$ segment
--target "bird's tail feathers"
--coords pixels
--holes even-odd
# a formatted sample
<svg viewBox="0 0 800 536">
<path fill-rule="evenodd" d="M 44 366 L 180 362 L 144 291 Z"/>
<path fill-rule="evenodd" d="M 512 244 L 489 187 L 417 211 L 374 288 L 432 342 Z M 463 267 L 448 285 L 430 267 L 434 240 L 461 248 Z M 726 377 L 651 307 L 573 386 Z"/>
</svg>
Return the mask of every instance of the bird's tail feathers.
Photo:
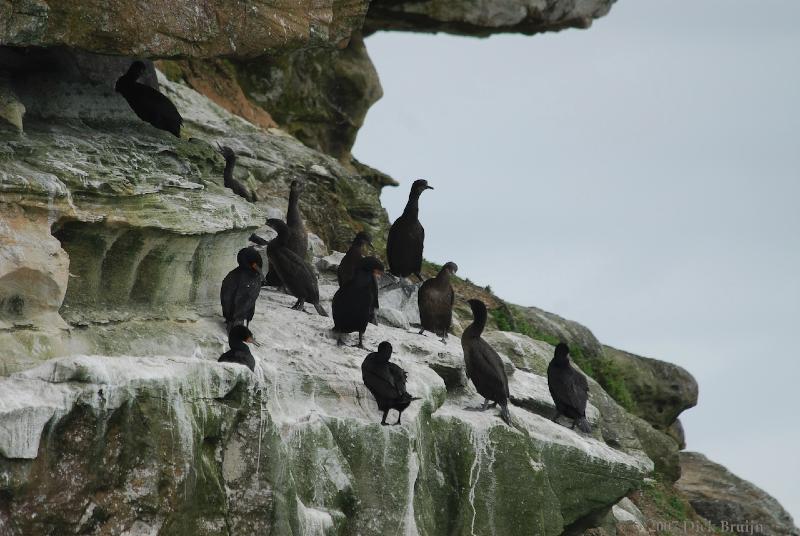
<svg viewBox="0 0 800 536">
<path fill-rule="evenodd" d="M 328 317 L 329 316 L 327 312 L 321 304 L 317 303 L 314 306 L 317 312 L 322 316 Z"/>
<path fill-rule="evenodd" d="M 576 422 L 576 426 L 583 432 L 589 434 L 593 431 L 590 425 L 585 417 L 579 417 Z"/>
<path fill-rule="evenodd" d="M 500 415 L 502 419 L 507 425 L 511 426 L 511 422 L 510 413 L 508 409 L 507 405 L 501 405 Z"/>
</svg>

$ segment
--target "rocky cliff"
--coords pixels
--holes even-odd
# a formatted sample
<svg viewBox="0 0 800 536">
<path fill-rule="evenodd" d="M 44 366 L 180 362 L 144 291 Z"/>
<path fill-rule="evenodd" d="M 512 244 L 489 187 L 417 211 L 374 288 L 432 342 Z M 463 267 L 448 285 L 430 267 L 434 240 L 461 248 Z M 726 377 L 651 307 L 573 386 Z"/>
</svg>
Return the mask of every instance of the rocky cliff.
<svg viewBox="0 0 800 536">
<path fill-rule="evenodd" d="M 301 204 L 326 307 L 334 291 L 334 269 L 355 230 L 369 230 L 381 251 L 388 223 L 379 192 L 398 181 L 355 160 L 349 151 L 370 105 L 380 98 L 381 88 L 362 36 L 378 30 L 443 31 L 479 36 L 500 32 L 532 33 L 586 25 L 609 10 L 611 2 L 488 0 L 477 2 L 349 1 L 281 2 L 80 2 L 13 0 L 0 6 L 0 535 L 77 534 L 629 534 L 709 515 L 685 484 L 698 471 L 681 458 L 680 413 L 697 402 L 697 385 L 684 369 L 603 346 L 586 327 L 538 309 L 510 304 L 458 278 L 455 335 L 470 321 L 463 300 L 479 296 L 492 308 L 492 330 L 485 336 L 502 355 L 511 381 L 512 427 L 493 414 L 468 411 L 479 399 L 465 377 L 460 344 L 417 335 L 416 286 L 382 279 L 380 325 L 367 329 L 367 347 L 391 340 L 397 360 L 409 373 L 409 390 L 420 398 L 404 415 L 402 427 L 381 427 L 374 401 L 362 385 L 359 367 L 365 352 L 336 346 L 329 319 L 289 310 L 290 297 L 270 289 L 262 292 L 253 326 L 259 339 L 256 371 L 215 362 L 227 345 L 218 307 L 219 283 L 252 231 L 271 236 L 263 220 L 284 214 L 289 182 L 301 178 L 307 185 Z M 576 363 L 589 375 L 591 436 L 550 421 L 553 409 L 544 375 L 556 341 L 569 341 Z M 186 121 L 180 140 L 139 121 L 113 86 L 134 57 L 148 58 L 146 80 L 174 101 Z M 235 175 L 255 197 L 250 203 L 223 187 L 220 145 L 230 146 L 239 154 Z"/>
</svg>

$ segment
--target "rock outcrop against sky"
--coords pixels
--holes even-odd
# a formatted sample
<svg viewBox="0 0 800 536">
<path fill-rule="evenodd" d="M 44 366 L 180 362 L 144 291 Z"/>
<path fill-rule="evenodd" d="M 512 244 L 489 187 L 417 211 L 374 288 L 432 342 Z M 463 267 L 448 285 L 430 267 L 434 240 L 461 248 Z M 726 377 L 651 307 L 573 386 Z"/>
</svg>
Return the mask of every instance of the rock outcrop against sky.
<svg viewBox="0 0 800 536">
<path fill-rule="evenodd" d="M 672 485 L 682 473 L 678 414 L 696 402 L 697 384 L 683 369 L 604 347 L 586 327 L 538 309 L 509 306 L 485 289 L 458 278 L 454 333 L 447 345 L 416 333 L 416 286 L 382 278 L 380 325 L 367 328 L 366 345 L 392 341 L 396 361 L 409 372 L 409 391 L 420 398 L 404 414 L 404 426 L 382 428 L 376 405 L 361 383 L 362 350 L 336 347 L 330 319 L 289 310 L 293 298 L 265 289 L 251 327 L 259 341 L 256 371 L 215 361 L 227 347 L 218 302 L 219 284 L 252 231 L 271 239 L 263 220 L 284 215 L 289 184 L 299 178 L 308 184 L 300 203 L 328 310 L 339 259 L 356 231 L 367 230 L 382 253 L 388 224 L 379 193 L 396 180 L 351 158 L 350 148 L 369 108 L 382 92 L 361 35 L 380 30 L 441 31 L 478 36 L 504 32 L 533 33 L 587 25 L 610 10 L 610 0 L 493 0 L 442 2 L 339 0 L 262 2 L 84 2 L 14 0 L 0 4 L 0 498 L 0 534 L 521 534 L 613 534 L 648 527 L 648 516 L 677 516 L 663 504 L 679 504 L 693 520 L 698 516 Z M 466 378 L 458 334 L 471 321 L 462 300 L 479 296 L 494 310 L 518 316 L 520 333 L 490 329 L 485 336 L 500 353 L 509 378 L 512 426 L 505 425 L 494 412 L 470 411 L 481 401 Z M 567 339 L 586 365 L 604 373 L 589 379 L 591 436 L 551 421 L 554 410 L 544 375 L 556 340 Z M 113 85 L 134 58 L 148 59 L 145 81 L 173 100 L 185 121 L 180 140 L 137 119 Z M 252 204 L 223 187 L 221 144 L 238 153 L 235 175 L 256 197 Z"/>
</svg>

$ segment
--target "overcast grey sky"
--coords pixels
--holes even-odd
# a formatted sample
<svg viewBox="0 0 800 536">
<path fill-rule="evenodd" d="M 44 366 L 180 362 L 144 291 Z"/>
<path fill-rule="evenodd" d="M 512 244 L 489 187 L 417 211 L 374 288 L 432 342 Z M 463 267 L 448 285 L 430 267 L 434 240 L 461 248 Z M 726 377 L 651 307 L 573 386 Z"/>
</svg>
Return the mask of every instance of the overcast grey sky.
<svg viewBox="0 0 800 536">
<path fill-rule="evenodd" d="M 385 188 L 383 198 L 392 219 L 401 214 L 412 179 L 427 178 L 436 189 L 421 198 L 421 219 L 427 231 L 425 257 L 438 262 L 457 261 L 461 274 L 492 288 L 508 301 L 538 306 L 587 325 L 603 343 L 677 363 L 691 371 L 700 383 L 700 404 L 682 416 L 690 450 L 700 451 L 772 493 L 800 522 L 800 419 L 797 414 L 800 302 L 800 55 L 800 2 L 793 0 L 622 0 L 590 29 L 534 36 L 498 36 L 482 40 L 439 35 L 377 34 L 366 41 L 386 94 L 370 111 L 353 154 L 404 182 L 399 189 Z"/>
</svg>

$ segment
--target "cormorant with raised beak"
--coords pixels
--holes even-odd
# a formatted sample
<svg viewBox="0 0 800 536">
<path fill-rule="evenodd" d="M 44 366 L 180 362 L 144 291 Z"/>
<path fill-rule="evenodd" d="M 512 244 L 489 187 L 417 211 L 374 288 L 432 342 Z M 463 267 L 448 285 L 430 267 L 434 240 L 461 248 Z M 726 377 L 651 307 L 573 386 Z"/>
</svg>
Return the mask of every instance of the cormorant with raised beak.
<svg viewBox="0 0 800 536">
<path fill-rule="evenodd" d="M 424 229 L 420 223 L 418 217 L 419 210 L 418 205 L 420 195 L 427 189 L 433 189 L 426 180 L 418 179 L 412 185 L 409 198 L 403 213 L 391 226 L 387 240 L 387 259 L 391 273 L 400 277 L 407 277 L 414 273 L 422 282 L 421 272 L 424 242 Z"/>
<path fill-rule="evenodd" d="M 224 146 L 220 146 L 219 151 L 225 159 L 225 166 L 223 174 L 224 180 L 224 186 L 246 200 L 252 202 L 256 201 L 255 195 L 241 182 L 234 178 L 233 173 L 236 162 L 236 154 L 230 147 Z"/>
<path fill-rule="evenodd" d="M 274 268 L 278 276 L 290 294 L 297 298 L 297 302 L 291 308 L 303 311 L 306 300 L 313 305 L 318 313 L 323 316 L 328 316 L 320 301 L 317 277 L 309 263 L 289 248 L 288 243 L 289 230 L 286 223 L 278 219 L 271 218 L 266 221 L 267 225 L 274 229 L 277 233 L 276 237 L 270 241 L 267 247 L 267 254 L 270 267 Z"/>
</svg>

